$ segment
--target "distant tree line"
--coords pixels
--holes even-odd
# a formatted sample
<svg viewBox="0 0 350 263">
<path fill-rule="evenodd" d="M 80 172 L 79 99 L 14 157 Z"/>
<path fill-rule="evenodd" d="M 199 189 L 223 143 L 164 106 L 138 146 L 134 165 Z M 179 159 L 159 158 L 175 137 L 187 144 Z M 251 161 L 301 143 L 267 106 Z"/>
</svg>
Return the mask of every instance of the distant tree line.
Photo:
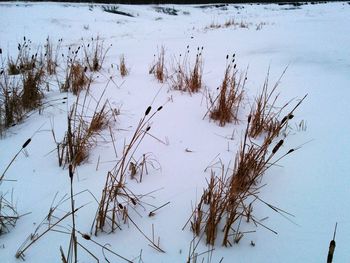
<svg viewBox="0 0 350 263">
<path fill-rule="evenodd" d="M 91 3 L 96 3 L 127 4 L 183 4 L 211 4 L 209 3 L 216 4 L 225 4 L 232 3 L 236 4 L 241 3 L 274 3 L 285 4 L 292 3 L 290 4 L 300 5 L 306 3 L 310 3 L 314 4 L 322 2 L 334 2 L 336 1 L 311 1 L 305 0 L 307 1 L 285 0 L 228 0 L 95 0 L 91 1 L 87 0 L 63 0 L 55 1 L 49 1 L 52 2 L 68 2 Z M 35 0 L 31 2 L 48 2 L 44 0 L 43 1 L 39 0 Z M 347 2 L 349 1 L 340 0 L 335 2 Z M 0 2 L 6 2 L 8 1 L 0 0 Z M 16 2 L 22 2 L 21 0 Z"/>
</svg>

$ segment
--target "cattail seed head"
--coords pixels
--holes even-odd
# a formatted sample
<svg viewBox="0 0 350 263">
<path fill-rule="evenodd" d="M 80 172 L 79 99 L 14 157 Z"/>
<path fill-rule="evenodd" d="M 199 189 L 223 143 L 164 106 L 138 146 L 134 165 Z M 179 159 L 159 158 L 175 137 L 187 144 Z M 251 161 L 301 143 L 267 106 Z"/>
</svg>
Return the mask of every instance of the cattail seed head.
<svg viewBox="0 0 350 263">
<path fill-rule="evenodd" d="M 87 240 L 91 240 L 91 239 L 90 235 L 86 234 L 82 234 L 82 237 Z"/>
<path fill-rule="evenodd" d="M 294 149 L 290 149 L 287 153 L 287 155 L 295 151 Z"/>
<path fill-rule="evenodd" d="M 145 116 L 146 116 L 150 113 L 151 109 L 151 105 L 150 107 L 149 105 L 145 112 Z"/>
<path fill-rule="evenodd" d="M 0 54 L 2 54 L 2 49 L 0 47 Z"/>
<path fill-rule="evenodd" d="M 31 141 L 31 138 L 27 139 L 27 140 L 22 146 L 23 149 L 28 146 L 28 145 Z"/>
<path fill-rule="evenodd" d="M 132 204 L 136 206 L 137 203 L 136 202 L 133 198 L 130 198 L 130 200 L 132 203 Z"/>
<path fill-rule="evenodd" d="M 160 106 L 157 110 L 158 111 L 160 111 L 163 107 L 164 106 Z"/>
<path fill-rule="evenodd" d="M 73 169 L 73 167 L 71 163 L 69 166 L 69 176 L 71 179 L 72 180 L 74 174 Z"/>
<path fill-rule="evenodd" d="M 151 126 L 149 126 L 146 128 L 146 132 L 148 132 L 151 128 Z"/>
<path fill-rule="evenodd" d="M 123 205 L 119 203 L 118 206 L 120 209 L 124 209 Z"/>
<path fill-rule="evenodd" d="M 284 140 L 280 140 L 274 148 L 273 147 L 272 153 L 275 154 L 283 144 Z"/>
</svg>

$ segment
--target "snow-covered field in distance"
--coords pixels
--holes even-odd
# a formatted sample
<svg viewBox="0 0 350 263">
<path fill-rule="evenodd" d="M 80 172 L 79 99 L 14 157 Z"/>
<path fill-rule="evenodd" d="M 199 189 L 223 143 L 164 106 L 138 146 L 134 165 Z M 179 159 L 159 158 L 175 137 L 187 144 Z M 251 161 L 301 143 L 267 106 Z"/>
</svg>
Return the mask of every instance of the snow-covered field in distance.
<svg viewBox="0 0 350 263">
<path fill-rule="evenodd" d="M 350 130 L 349 114 L 350 80 L 350 5 L 345 2 L 297 6 L 282 5 L 229 5 L 225 8 L 199 8 L 195 6 L 167 5 L 179 11 L 177 16 L 156 12 L 153 5 L 138 6 L 120 5 L 119 10 L 134 15 L 130 17 L 104 12 L 100 5 L 51 3 L 25 3 L 9 2 L 0 4 L 0 45 L 4 57 L 16 55 L 18 43 L 22 42 L 24 36 L 32 41 L 33 48 L 43 44 L 48 36 L 54 43 L 63 38 L 63 54 L 72 45 L 78 45 L 92 37 L 103 39 L 105 47 L 112 45 L 107 55 L 102 71 L 96 74 L 91 90 L 98 97 L 111 76 L 114 81 L 109 83 L 105 96 L 114 107 L 120 107 L 121 113 L 113 129 L 119 151 L 131 134 L 150 103 L 155 108 L 164 104 L 164 108 L 153 120 L 151 134 L 169 143 L 165 145 L 151 137 L 146 137 L 139 150 L 139 154 L 150 152 L 161 166 L 159 170 L 151 169 L 141 184 L 128 179 L 128 187 L 138 194 L 145 194 L 157 190 L 143 200 L 157 207 L 167 202 L 171 203 L 158 211 L 154 217 L 147 217 L 152 207 L 138 208 L 132 217 L 145 234 L 152 237 L 152 223 L 155 236 L 160 238 L 160 246 L 167 253 L 160 253 L 151 248 L 147 241 L 131 223 L 122 226 L 122 230 L 111 234 L 101 234 L 94 239 L 127 258 L 138 262 L 141 249 L 143 262 L 186 262 L 192 235 L 189 226 L 182 230 L 202 192 L 210 173 L 203 171 L 217 155 L 227 165 L 233 159 L 242 137 L 242 131 L 255 96 L 262 86 L 269 67 L 271 87 L 288 65 L 288 68 L 279 85 L 279 105 L 309 95 L 296 112 L 284 150 L 302 145 L 301 149 L 281 161 L 278 166 L 269 169 L 261 183 L 267 185 L 259 191 L 262 199 L 294 215 L 292 223 L 263 204 L 257 202 L 253 212 L 258 219 L 269 217 L 263 223 L 278 233 L 274 234 L 266 229 L 249 224 L 244 225 L 244 231 L 257 231 L 245 234 L 240 243 L 224 249 L 218 240 L 211 262 L 265 262 L 325 262 L 335 223 L 338 222 L 334 262 L 347 262 L 350 226 L 349 188 Z M 1 192 L 12 191 L 20 214 L 31 213 L 19 219 L 16 227 L 0 238 L 0 262 L 17 262 L 14 256 L 19 246 L 45 217 L 56 193 L 61 197 L 70 192 L 68 170 L 58 167 L 54 141 L 51 132 L 52 125 L 58 137 L 62 137 L 66 128 L 67 105 L 55 105 L 44 110 L 42 114 L 35 113 L 22 123 L 8 130 L 6 136 L 0 140 L 0 171 L 4 169 L 24 142 L 35 133 L 32 141 L 27 150 L 29 155 L 20 154 L 5 176 L 17 182 L 2 182 Z M 148 72 L 154 56 L 161 47 L 165 47 L 167 66 L 169 70 L 179 54 L 184 54 L 188 45 L 191 57 L 203 46 L 204 69 L 203 80 L 207 90 L 214 92 L 222 80 L 226 62 L 226 55 L 235 53 L 238 70 L 249 69 L 244 106 L 240 113 L 241 123 L 220 127 L 208 118 L 202 119 L 208 109 L 204 91 L 191 95 L 169 89 L 169 84 L 159 84 Z M 74 186 L 76 192 L 88 189 L 99 199 L 105 180 L 106 174 L 115 164 L 115 154 L 111 144 L 102 140 L 93 149 L 87 163 L 78 168 Z M 52 231 L 34 244 L 26 253 L 26 262 L 60 262 L 60 245 L 66 252 L 70 236 Z M 76 205 L 87 204 L 77 213 L 77 228 L 84 233 L 89 232 L 97 207 L 91 195 L 85 192 L 76 197 Z M 131 73 L 123 79 L 110 64 L 118 64 L 123 53 Z M 209 29 L 210 24 L 224 24 L 230 18 L 247 26 Z M 50 91 L 46 93 L 46 100 L 63 98 L 52 80 Z M 104 263 L 104 257 L 100 248 L 82 239 L 83 243 Z M 95 262 L 81 248 L 78 262 Z M 208 250 L 203 239 L 196 248 L 198 253 Z M 302 121 L 308 124 L 305 131 L 298 131 L 297 126 Z M 116 257 L 106 251 L 110 262 L 123 262 Z M 208 261 L 208 253 L 198 258 Z M 72 224 L 68 219 L 63 225 L 68 227 Z M 69 105 L 76 99 L 69 95 Z M 69 203 L 61 208 L 69 211 Z M 234 131 L 234 140 L 229 139 Z"/>
</svg>

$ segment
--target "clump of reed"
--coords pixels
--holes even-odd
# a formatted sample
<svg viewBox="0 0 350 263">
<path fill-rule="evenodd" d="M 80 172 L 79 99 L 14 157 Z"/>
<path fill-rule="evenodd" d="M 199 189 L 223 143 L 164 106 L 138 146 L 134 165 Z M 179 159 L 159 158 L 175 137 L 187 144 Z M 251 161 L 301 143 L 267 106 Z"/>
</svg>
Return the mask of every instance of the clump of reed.
<svg viewBox="0 0 350 263">
<path fill-rule="evenodd" d="M 46 42 L 44 45 L 44 53 L 43 58 L 42 58 L 45 70 L 46 71 L 48 75 L 52 75 L 56 74 L 56 70 L 58 66 L 58 62 L 59 54 L 61 47 L 63 39 L 59 39 L 57 44 L 55 47 L 49 37 L 46 38 Z"/>
<path fill-rule="evenodd" d="M 41 86 L 43 82 L 44 74 L 44 69 L 39 65 L 28 70 L 20 72 L 20 76 L 13 76 L 3 69 L 0 75 L 0 136 L 8 128 L 16 124 L 22 120 L 28 112 L 40 108 L 42 104 L 43 92 L 42 94 Z"/>
<path fill-rule="evenodd" d="M 34 53 L 32 53 L 31 48 L 31 40 L 28 39 L 27 40 L 25 36 L 22 43 L 18 43 L 17 49 L 18 53 L 16 58 L 8 57 L 7 62 L 7 70 L 9 75 L 17 75 L 26 71 L 31 70 L 37 66 L 40 62 L 38 58 L 38 52 Z"/>
<path fill-rule="evenodd" d="M 109 47 L 105 49 L 104 46 L 104 42 L 99 39 L 101 38 L 97 37 L 95 38 L 91 38 L 91 41 L 87 44 L 83 43 L 84 59 L 84 63 L 88 68 L 90 71 L 94 72 L 99 71 L 102 67 L 105 58 L 107 53 L 108 52 L 110 47 Z"/>
<path fill-rule="evenodd" d="M 213 246 L 218 238 L 221 228 L 222 246 L 230 246 L 239 242 L 245 233 L 240 229 L 242 220 L 251 221 L 256 225 L 260 225 L 275 233 L 275 231 L 265 226 L 254 217 L 253 212 L 253 201 L 258 200 L 267 205 L 275 211 L 286 216 L 292 215 L 272 205 L 265 202 L 258 197 L 260 187 L 259 183 L 265 173 L 269 168 L 277 163 L 283 158 L 292 153 L 298 149 L 290 149 L 286 152 L 278 156 L 282 150 L 284 143 L 284 139 L 279 139 L 279 131 L 288 126 L 289 116 L 293 115 L 294 110 L 302 103 L 306 96 L 278 123 L 278 129 L 266 135 L 263 141 L 260 145 L 250 141 L 249 134 L 252 123 L 252 116 L 249 116 L 243 140 L 239 150 L 235 156 L 233 168 L 226 167 L 222 164 L 220 170 L 219 175 L 212 171 L 208 184 L 201 197 L 191 216 L 191 230 L 198 236 L 204 235 L 207 244 Z"/>
<path fill-rule="evenodd" d="M 67 131 L 62 141 L 61 142 L 57 142 L 55 134 L 52 129 L 52 133 L 57 146 L 58 162 L 60 166 L 64 167 L 68 165 L 78 166 L 88 159 L 90 149 L 97 143 L 97 137 L 99 137 L 101 131 L 109 125 L 114 111 L 112 111 L 107 100 L 102 104 L 101 103 L 102 96 L 98 101 L 92 115 L 89 115 L 88 110 L 88 106 L 86 105 L 88 93 L 87 91 L 80 106 L 78 96 L 76 101 L 73 105 L 67 117 Z"/>
<path fill-rule="evenodd" d="M 174 90 L 178 90 L 187 92 L 192 93 L 196 93 L 200 91 L 202 87 L 203 63 L 203 56 L 202 58 L 203 47 L 197 48 L 197 52 L 195 58 L 194 65 L 193 63 L 192 67 L 188 60 L 189 48 L 187 46 L 187 53 L 183 56 L 180 54 L 179 58 L 174 67 L 174 73 L 169 76 L 170 85 Z"/>
<path fill-rule="evenodd" d="M 285 73 L 287 68 L 286 68 L 281 75 L 270 91 L 269 90 L 269 71 L 264 82 L 262 90 L 260 94 L 256 98 L 253 106 L 251 112 L 252 119 L 249 132 L 249 136 L 253 138 L 257 137 L 263 133 L 271 133 L 273 134 L 279 131 L 280 126 L 279 123 L 278 118 L 281 112 L 287 105 L 287 104 L 277 110 L 276 103 L 280 94 L 276 94 L 276 90 L 279 84 L 281 79 Z M 294 116 L 289 116 L 290 119 Z"/>
<path fill-rule="evenodd" d="M 204 28 L 204 30 L 211 30 L 223 28 L 228 28 L 233 27 L 234 29 L 241 28 L 250 28 L 248 27 L 252 24 L 242 20 L 239 22 L 234 19 L 235 18 L 230 18 L 223 23 L 221 24 L 215 21 L 212 21 L 209 25 Z"/>
<path fill-rule="evenodd" d="M 0 136 L 2 136 L 4 131 L 8 128 L 22 120 L 24 116 L 24 110 L 22 106 L 22 102 L 20 92 L 19 83 L 18 79 L 10 78 L 5 71 L 0 76 Z"/>
<path fill-rule="evenodd" d="M 143 235 L 151 244 L 151 246 L 159 251 L 163 251 L 159 247 L 157 243 L 151 240 L 142 232 L 129 215 L 129 209 L 134 209 L 139 205 L 141 205 L 141 197 L 133 193 L 126 185 L 126 180 L 129 174 L 133 176 L 130 167 L 136 169 L 134 161 L 134 155 L 145 137 L 151 128 L 150 122 L 154 117 L 162 108 L 162 106 L 152 113 L 152 109 L 150 105 L 146 110 L 143 116 L 139 122 L 128 144 L 125 145 L 120 159 L 114 168 L 110 171 L 107 174 L 105 185 L 102 191 L 102 194 L 93 224 L 93 231 L 96 236 L 100 232 L 114 232 L 118 229 L 121 229 L 121 225 L 127 222 L 132 223 Z M 145 165 L 147 156 L 143 156 L 140 163 Z M 142 164 L 140 168 L 142 169 Z M 136 170 L 134 174 L 135 177 Z"/>
<path fill-rule="evenodd" d="M 209 117 L 214 120 L 218 121 L 220 126 L 224 126 L 225 124 L 233 121 L 238 123 L 238 113 L 243 97 L 244 90 L 246 79 L 246 74 L 238 76 L 236 68 L 235 60 L 233 54 L 231 61 L 228 61 L 230 59 L 227 54 L 226 60 L 227 60 L 227 65 L 225 71 L 223 80 L 221 85 L 219 88 L 219 94 L 213 100 L 210 96 L 210 100 Z"/>
<path fill-rule="evenodd" d="M 164 83 L 167 77 L 166 75 L 165 60 L 165 51 L 164 46 L 162 46 L 157 56 L 155 54 L 154 57 L 155 58 L 149 71 L 149 74 L 153 74 L 156 79 L 161 83 Z"/>
<path fill-rule="evenodd" d="M 123 55 L 121 55 L 120 60 L 119 67 L 118 65 L 119 71 L 121 76 L 124 77 L 128 75 L 129 74 L 129 70 L 127 68 L 125 60 L 125 56 Z"/>
<path fill-rule="evenodd" d="M 32 110 L 40 107 L 43 96 L 42 92 L 40 88 L 44 74 L 44 71 L 42 67 L 38 67 L 40 68 L 34 68 L 23 73 L 22 78 L 22 87 L 23 89 L 21 93 L 21 98 L 22 102 L 21 103 L 24 109 L 27 110 Z"/>
<path fill-rule="evenodd" d="M 69 65 L 67 69 L 66 77 L 63 85 L 61 85 L 61 90 L 64 91 L 70 91 L 75 95 L 79 95 L 81 91 L 86 90 L 89 88 L 92 81 L 92 78 L 87 76 L 86 71 L 87 71 L 87 67 L 83 67 L 81 63 L 79 61 L 75 61 Z"/>
</svg>

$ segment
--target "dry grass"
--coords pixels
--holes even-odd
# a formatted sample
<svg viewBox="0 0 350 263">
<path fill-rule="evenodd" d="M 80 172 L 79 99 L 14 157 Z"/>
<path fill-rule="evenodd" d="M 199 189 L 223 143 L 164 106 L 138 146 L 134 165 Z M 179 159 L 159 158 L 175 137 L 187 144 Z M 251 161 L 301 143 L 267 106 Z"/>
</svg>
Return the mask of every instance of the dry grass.
<svg viewBox="0 0 350 263">
<path fill-rule="evenodd" d="M 64 167 L 68 165 L 73 165 L 73 169 L 88 159 L 90 149 L 97 143 L 97 137 L 99 137 L 102 130 L 108 126 L 112 117 L 113 113 L 109 106 L 108 100 L 106 101 L 100 106 L 101 97 L 94 110 L 92 115 L 89 118 L 87 106 L 85 105 L 88 95 L 87 91 L 83 100 L 83 104 L 79 107 L 79 96 L 77 97 L 77 101 L 72 107 L 67 118 L 67 131 L 62 142 L 57 142 L 54 131 L 52 130 L 54 139 L 57 145 L 57 149 L 59 165 L 60 166 Z"/>
<path fill-rule="evenodd" d="M 75 95 L 79 95 L 81 91 L 86 90 L 89 88 L 92 81 L 91 77 L 89 78 L 87 77 L 86 72 L 87 68 L 82 66 L 79 62 L 75 61 L 75 62 L 69 65 L 68 67 L 65 81 L 61 88 L 62 91 L 70 91 Z"/>
<path fill-rule="evenodd" d="M 201 48 L 198 47 L 195 59 L 193 66 L 192 67 L 188 60 L 189 48 L 184 56 L 180 55 L 180 56 L 174 67 L 174 73 L 168 77 L 171 85 L 172 89 L 177 90 L 183 91 L 191 93 L 196 93 L 200 91 L 202 87 L 203 63 L 203 56 L 202 58 L 203 47 Z"/>
<path fill-rule="evenodd" d="M 126 185 L 126 179 L 129 173 L 131 165 L 134 159 L 134 154 L 144 138 L 150 129 L 150 122 L 153 118 L 163 107 L 159 107 L 155 112 L 151 113 L 152 109 L 150 105 L 145 112 L 128 144 L 125 145 L 121 158 L 113 169 L 107 173 L 107 176 L 105 184 L 93 224 L 94 234 L 96 235 L 100 232 L 114 232 L 118 229 L 121 229 L 121 224 L 130 223 L 135 226 L 138 230 L 148 241 L 153 248 L 160 252 L 164 252 L 154 240 L 148 237 L 142 231 L 133 220 L 129 214 L 129 209 L 133 210 L 139 205 L 141 205 L 141 196 L 135 195 Z"/>
<path fill-rule="evenodd" d="M 153 74 L 157 80 L 161 83 L 164 83 L 165 79 L 166 81 L 166 76 L 165 59 L 165 50 L 163 46 L 162 46 L 159 53 L 158 52 L 157 58 L 155 54 L 154 56 L 155 58 L 155 62 L 153 62 L 151 67 L 149 71 L 149 74 Z"/>
<path fill-rule="evenodd" d="M 239 22 L 234 19 L 235 18 L 230 18 L 223 23 L 221 24 L 217 22 L 213 21 L 209 25 L 204 28 L 204 30 L 211 30 L 224 28 L 228 28 L 233 27 L 234 29 L 241 28 L 250 28 L 248 27 L 252 24 L 242 20 Z"/>
<path fill-rule="evenodd" d="M 214 100 L 210 97 L 211 102 L 210 103 L 211 105 L 209 109 L 209 117 L 214 120 L 219 122 L 219 126 L 225 126 L 226 123 L 234 122 L 238 122 L 238 113 L 243 97 L 244 90 L 246 79 L 246 74 L 238 77 L 238 73 L 236 69 L 236 64 L 234 64 L 234 57 L 229 63 L 228 61 L 221 86 L 219 88 L 219 93 Z M 229 59 L 227 55 L 227 60 Z"/>
<path fill-rule="evenodd" d="M 6 195 L 6 194 L 1 193 L 0 196 L 0 236 L 9 232 L 13 228 L 14 228 L 20 216 L 17 211 L 15 204 L 14 205 L 12 195 L 10 200 L 7 200 Z"/>
<path fill-rule="evenodd" d="M 289 116 L 293 115 L 294 110 L 302 103 L 306 96 L 278 123 L 278 128 L 266 136 L 261 145 L 249 141 L 249 133 L 252 123 L 252 117 L 249 116 L 244 138 L 240 148 L 236 155 L 233 168 L 226 168 L 222 163 L 219 176 L 213 170 L 207 187 L 204 191 L 200 200 L 192 214 L 191 227 L 192 231 L 198 236 L 205 235 L 206 244 L 213 246 L 218 238 L 221 229 L 223 229 L 221 236 L 222 238 L 222 245 L 231 247 L 234 243 L 238 243 L 245 234 L 240 228 L 242 220 L 251 221 L 256 225 L 260 225 L 275 233 L 275 231 L 265 226 L 254 217 L 252 213 L 253 209 L 253 201 L 258 200 L 267 205 L 275 211 L 285 216 L 291 216 L 290 214 L 263 201 L 258 196 L 260 187 L 258 186 L 261 179 L 267 170 L 289 154 L 293 153 L 297 149 L 291 149 L 278 157 L 277 154 L 281 153 L 284 143 L 284 139 L 279 139 L 279 131 L 288 125 Z"/>
<path fill-rule="evenodd" d="M 41 101 L 43 97 L 43 95 L 40 89 L 40 84 L 41 86 L 43 75 L 44 77 L 44 72 L 42 67 L 38 68 L 35 68 L 31 70 L 24 72 L 22 76 L 23 88 L 21 95 L 22 105 L 25 110 L 32 110 L 37 108 L 41 106 Z"/>
<path fill-rule="evenodd" d="M 119 69 L 120 75 L 123 77 L 127 76 L 129 74 L 129 70 L 127 68 L 125 60 L 125 56 L 123 54 L 120 58 L 120 62 L 118 67 Z"/>
<path fill-rule="evenodd" d="M 287 67 L 281 75 L 278 80 L 274 85 L 272 89 L 269 92 L 269 71 L 263 85 L 261 93 L 255 98 L 255 102 L 252 108 L 251 112 L 252 120 L 249 132 L 249 136 L 255 138 L 264 133 L 272 134 L 278 132 L 279 128 L 279 124 L 278 117 L 281 111 L 285 106 L 277 110 L 276 103 L 280 94 L 276 94 L 276 90 L 279 84 L 281 79 L 285 73 L 287 69 Z"/>
<path fill-rule="evenodd" d="M 7 70 L 9 75 L 17 75 L 26 71 L 31 70 L 36 67 L 38 63 L 40 63 L 38 60 L 38 53 L 32 53 L 31 50 L 31 41 L 26 39 L 24 36 L 22 43 L 19 43 L 17 47 L 18 53 L 16 58 L 9 57 L 7 61 Z"/>
<path fill-rule="evenodd" d="M 103 40 L 102 42 L 98 36 L 96 39 L 92 38 L 90 42 L 87 44 L 83 44 L 83 45 L 85 64 L 91 72 L 95 72 L 100 70 L 102 67 L 105 58 L 107 53 L 108 52 L 110 47 L 106 49 L 105 50 L 104 45 Z"/>
<path fill-rule="evenodd" d="M 49 37 L 47 37 L 46 42 L 44 46 L 44 56 L 42 60 L 43 60 L 45 71 L 46 71 L 48 75 L 52 75 L 56 74 L 56 71 L 58 64 L 59 53 L 61 48 L 62 43 L 62 39 L 59 39 L 57 44 L 55 47 Z"/>
</svg>

